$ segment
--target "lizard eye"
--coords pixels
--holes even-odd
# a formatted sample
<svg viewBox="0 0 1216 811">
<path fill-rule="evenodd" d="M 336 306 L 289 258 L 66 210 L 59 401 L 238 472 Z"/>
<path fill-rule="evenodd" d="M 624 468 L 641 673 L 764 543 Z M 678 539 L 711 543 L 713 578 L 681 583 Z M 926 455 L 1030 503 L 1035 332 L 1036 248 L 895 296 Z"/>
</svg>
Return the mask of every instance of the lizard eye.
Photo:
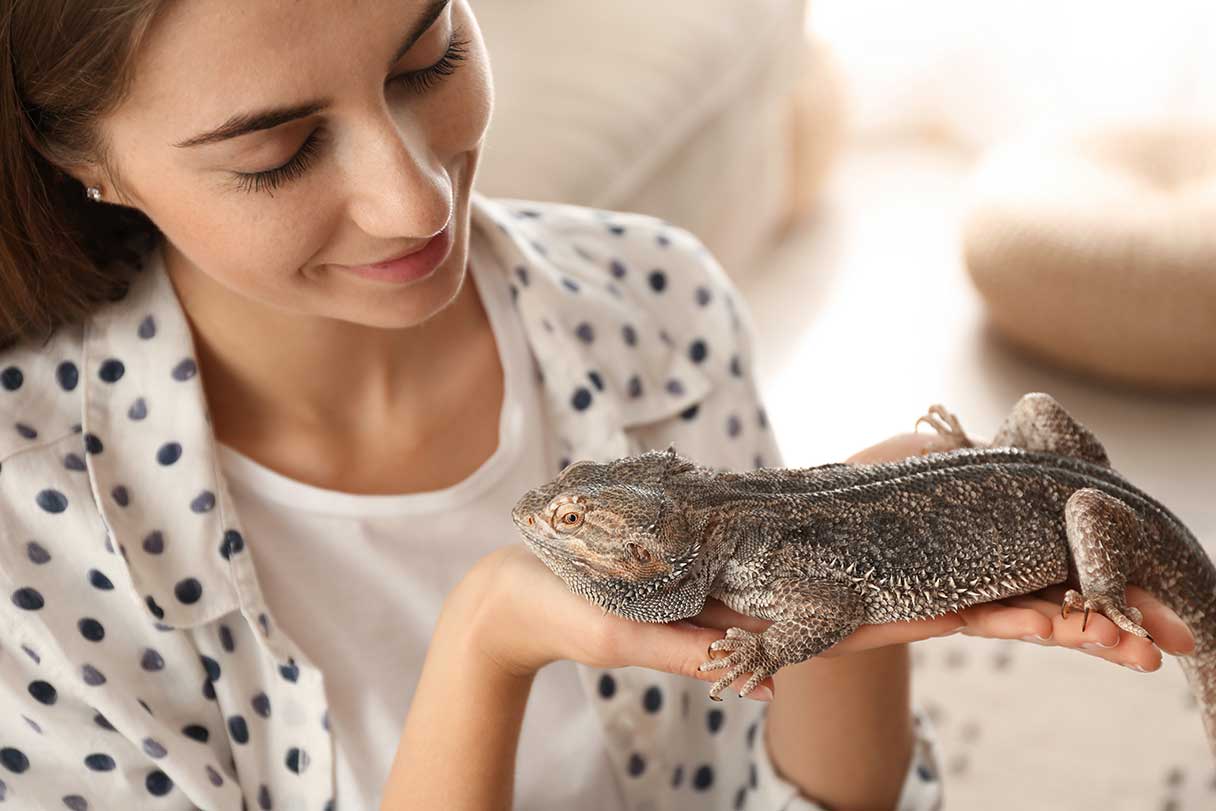
<svg viewBox="0 0 1216 811">
<path fill-rule="evenodd" d="M 554 516 L 554 524 L 556 529 L 560 530 L 569 531 L 577 528 L 582 525 L 584 519 L 585 509 L 581 504 L 575 503 L 568 503 L 560 507 L 556 512 Z"/>
<path fill-rule="evenodd" d="M 629 542 L 625 546 L 632 556 L 639 562 L 646 563 L 651 560 L 651 553 L 644 547 L 639 544 L 633 542 Z"/>
</svg>

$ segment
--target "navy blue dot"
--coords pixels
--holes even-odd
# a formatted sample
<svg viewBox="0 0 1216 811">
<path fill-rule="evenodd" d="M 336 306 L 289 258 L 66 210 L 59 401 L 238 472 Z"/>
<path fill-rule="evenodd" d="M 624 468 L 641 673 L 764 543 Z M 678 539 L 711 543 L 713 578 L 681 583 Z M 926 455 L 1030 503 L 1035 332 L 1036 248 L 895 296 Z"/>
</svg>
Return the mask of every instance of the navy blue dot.
<svg viewBox="0 0 1216 811">
<path fill-rule="evenodd" d="M 235 530 L 226 530 L 220 548 L 220 555 L 225 559 L 229 559 L 232 553 L 238 553 L 243 549 L 244 545 L 243 539 L 240 533 Z"/>
<path fill-rule="evenodd" d="M 88 811 L 88 803 L 86 799 L 80 795 L 65 795 L 62 799 L 64 805 L 71 811 Z"/>
<path fill-rule="evenodd" d="M 230 628 L 226 625 L 220 625 L 218 633 L 222 647 L 228 652 L 233 652 L 235 648 L 235 642 Z"/>
<path fill-rule="evenodd" d="M 99 376 L 102 381 L 109 383 L 114 383 L 122 377 L 125 371 L 124 365 L 120 360 L 111 358 L 104 361 L 101 365 L 99 371 Z"/>
<path fill-rule="evenodd" d="M 56 367 L 56 379 L 61 388 L 65 391 L 70 391 L 74 390 L 78 383 L 79 377 L 79 372 L 77 367 L 72 361 L 63 361 Z"/>
<path fill-rule="evenodd" d="M 679 415 L 683 420 L 691 420 L 695 418 L 699 410 L 699 403 L 694 403 L 694 404 L 681 411 Z"/>
<path fill-rule="evenodd" d="M 703 764 L 695 771 L 692 781 L 692 785 L 698 790 L 705 791 L 713 784 L 714 774 L 711 766 L 707 764 Z"/>
<path fill-rule="evenodd" d="M 601 698 L 612 698 L 616 693 L 616 679 L 612 678 L 612 673 L 604 673 L 600 678 L 599 690 Z"/>
<path fill-rule="evenodd" d="M 734 809 L 737 811 L 743 809 L 746 801 L 747 793 L 747 786 L 741 786 L 736 793 L 734 801 Z"/>
<path fill-rule="evenodd" d="M 15 424 L 16 431 L 23 437 L 27 439 L 32 439 L 38 436 L 37 430 L 23 423 L 19 422 Z"/>
<path fill-rule="evenodd" d="M 20 388 L 23 382 L 23 374 L 20 369 L 14 366 L 11 366 L 0 372 L 0 382 L 7 391 L 14 391 Z"/>
<path fill-rule="evenodd" d="M 670 239 L 667 235 L 663 233 L 656 234 L 656 240 L 657 244 L 661 247 L 666 247 L 670 245 Z"/>
<path fill-rule="evenodd" d="M 146 754 L 153 758 L 159 758 L 164 757 L 167 753 L 167 749 L 159 742 L 154 739 L 149 737 L 144 739 L 142 745 Z"/>
<path fill-rule="evenodd" d="M 207 678 L 203 679 L 202 694 L 206 700 L 212 701 L 216 701 L 216 693 L 214 687 L 214 682 Z"/>
<path fill-rule="evenodd" d="M 288 664 L 279 666 L 279 671 L 283 678 L 290 682 L 296 682 L 299 675 L 299 668 L 297 664 L 292 661 Z"/>
<path fill-rule="evenodd" d="M 114 586 L 108 577 L 97 569 L 91 569 L 88 573 L 88 578 L 91 585 L 100 590 L 112 590 Z"/>
<path fill-rule="evenodd" d="M 148 412 L 146 401 L 142 396 L 135 400 L 128 410 L 128 418 L 134 421 L 142 420 L 147 416 Z"/>
<path fill-rule="evenodd" d="M 44 489 L 37 494 L 36 499 L 36 503 L 45 511 L 51 513 L 62 513 L 67 507 L 68 501 L 65 495 L 59 491 L 54 489 Z"/>
<path fill-rule="evenodd" d="M 752 789 L 756 788 L 758 783 L 757 768 L 755 762 L 749 762 L 749 769 L 748 784 Z"/>
<path fill-rule="evenodd" d="M 628 761 L 627 769 L 630 776 L 634 777 L 638 777 L 644 772 L 646 764 L 644 759 L 637 753 L 632 753 Z"/>
<path fill-rule="evenodd" d="M 210 491 L 204 490 L 191 501 L 190 508 L 194 513 L 202 513 L 211 510 L 215 504 L 215 495 Z"/>
<path fill-rule="evenodd" d="M 28 758 L 21 750 L 11 747 L 0 748 L 0 763 L 11 772 L 20 774 L 26 771 L 29 766 L 29 762 Z"/>
<path fill-rule="evenodd" d="M 298 774 L 305 770 L 309 762 L 309 758 L 306 752 L 296 747 L 292 747 L 287 753 L 285 761 L 287 768 L 293 773 Z"/>
<path fill-rule="evenodd" d="M 159 530 L 153 530 L 143 539 L 142 546 L 145 552 L 156 555 L 163 553 L 164 549 L 164 540 L 163 533 Z"/>
<path fill-rule="evenodd" d="M 579 292 L 579 285 L 573 280 L 567 277 L 563 277 L 561 280 L 562 285 L 568 290 L 573 293 Z"/>
<path fill-rule="evenodd" d="M 702 307 L 707 306 L 712 299 L 711 291 L 706 287 L 700 286 L 695 289 L 695 299 L 697 304 Z"/>
<path fill-rule="evenodd" d="M 736 377 L 741 377 L 743 373 L 740 359 L 738 355 L 733 355 L 730 360 L 729 365 L 731 374 Z"/>
<path fill-rule="evenodd" d="M 707 714 L 707 727 L 711 733 L 717 733 L 721 728 L 724 718 L 724 714 L 721 709 L 713 708 Z"/>
<path fill-rule="evenodd" d="M 269 718 L 271 711 L 270 699 L 264 692 L 260 692 L 251 699 L 251 704 L 255 712 L 260 716 L 264 718 Z"/>
<path fill-rule="evenodd" d="M 65 469 L 76 471 L 85 471 L 87 468 L 85 461 L 77 453 L 69 452 L 64 457 L 63 461 Z"/>
<path fill-rule="evenodd" d="M 189 357 L 180 361 L 174 368 L 171 373 L 172 377 L 176 380 L 180 381 L 184 381 L 194 376 L 197 372 L 197 367 L 195 361 Z"/>
<path fill-rule="evenodd" d="M 40 680 L 32 681 L 28 686 L 28 690 L 31 696 L 41 703 L 48 706 L 55 704 L 57 700 L 57 691 L 55 687 L 48 682 Z"/>
<path fill-rule="evenodd" d="M 671 784 L 672 788 L 677 788 L 682 784 L 684 775 L 684 768 L 682 764 L 678 764 L 675 768 L 673 772 Z"/>
<path fill-rule="evenodd" d="M 261 811 L 270 811 L 272 808 L 272 798 L 268 786 L 261 784 L 258 793 L 257 798 L 258 806 Z"/>
<path fill-rule="evenodd" d="M 148 715 L 154 715 L 148 703 L 141 698 L 136 700 L 145 711 Z"/>
<path fill-rule="evenodd" d="M 129 503 L 129 490 L 123 485 L 116 485 L 111 492 L 112 499 L 121 507 L 126 507 Z"/>
<path fill-rule="evenodd" d="M 141 658 L 141 668 L 146 671 L 151 672 L 159 671 L 163 669 L 165 664 L 163 657 L 159 652 L 152 648 L 146 648 Z"/>
<path fill-rule="evenodd" d="M 748 747 L 750 748 L 754 747 L 755 739 L 758 727 L 758 722 L 753 722 L 748 728 L 746 734 L 746 742 Z"/>
<path fill-rule="evenodd" d="M 146 598 L 146 603 L 151 613 L 159 619 L 164 619 L 164 613 L 163 608 L 160 607 L 152 596 L 148 595 Z"/>
<path fill-rule="evenodd" d="M 575 409 L 581 411 L 587 409 L 591 403 L 592 396 L 590 391 L 585 387 L 579 387 L 572 396 L 571 403 Z"/>
<path fill-rule="evenodd" d="M 170 442 L 162 445 L 157 452 L 157 461 L 162 465 L 170 465 L 176 462 L 180 458 L 182 451 L 182 446 L 176 442 Z"/>
<path fill-rule="evenodd" d="M 85 433 L 84 438 L 85 450 L 87 454 L 100 454 L 103 450 L 103 444 L 97 436 L 91 433 Z"/>
<path fill-rule="evenodd" d="M 206 727 L 196 724 L 191 724 L 182 728 L 182 734 L 191 739 L 201 743 L 206 743 L 209 738 L 209 732 Z"/>
<path fill-rule="evenodd" d="M 757 423 L 760 428 L 763 429 L 767 428 L 768 422 L 766 411 L 763 407 L 759 407 L 757 411 Z"/>
<path fill-rule="evenodd" d="M 114 759 L 109 755 L 102 753 L 95 753 L 89 755 L 84 758 L 84 762 L 87 768 L 94 771 L 110 771 L 114 769 L 116 765 Z"/>
<path fill-rule="evenodd" d="M 22 587 L 13 592 L 11 599 L 14 605 L 24 610 L 40 610 L 44 605 L 44 600 L 41 594 L 36 589 L 29 587 Z"/>
<path fill-rule="evenodd" d="M 638 375 L 632 375 L 627 383 L 627 392 L 629 397 L 636 399 L 642 395 L 642 383 Z"/>
<path fill-rule="evenodd" d="M 206 655 L 200 655 L 200 661 L 203 666 L 208 678 L 213 681 L 218 680 L 221 676 L 221 669 L 219 663 L 214 659 Z"/>
<path fill-rule="evenodd" d="M 643 694 L 643 706 L 647 712 L 654 713 L 660 709 L 662 704 L 662 693 L 659 687 L 651 685 Z"/>
<path fill-rule="evenodd" d="M 588 377 L 595 388 L 599 391 L 604 391 L 604 384 L 602 379 L 598 372 L 594 370 L 588 371 Z"/>
<path fill-rule="evenodd" d="M 156 332 L 156 324 L 153 316 L 149 314 L 142 320 L 137 329 L 137 333 L 140 338 L 146 340 L 155 336 Z"/>
<path fill-rule="evenodd" d="M 741 421 L 737 415 L 732 414 L 727 418 L 726 429 L 728 436 L 733 437 L 737 437 L 741 431 Z"/>
<path fill-rule="evenodd" d="M 625 233 L 626 229 L 625 227 L 618 224 L 609 224 L 608 227 L 609 232 L 616 236 L 621 236 Z"/>
<path fill-rule="evenodd" d="M 201 598 L 202 592 L 202 584 L 196 578 L 188 577 L 178 582 L 175 586 L 175 595 L 179 601 L 185 604 L 192 604 L 196 602 Z"/>
<path fill-rule="evenodd" d="M 622 326 L 622 337 L 627 346 L 636 346 L 637 342 L 637 335 L 636 330 L 631 324 L 626 324 Z"/>
<path fill-rule="evenodd" d="M 249 736 L 247 723 L 243 716 L 239 715 L 234 715 L 228 718 L 228 729 L 233 739 L 238 743 L 243 744 L 248 742 Z"/>
<path fill-rule="evenodd" d="M 217 787 L 223 785 L 223 777 L 208 763 L 205 768 L 208 778 L 212 785 Z"/>
<path fill-rule="evenodd" d="M 594 330 L 591 324 L 586 322 L 582 322 L 575 328 L 575 333 L 578 338 L 584 342 L 589 344 L 593 342 L 594 338 Z"/>
<path fill-rule="evenodd" d="M 648 281 L 650 286 L 656 293 L 661 292 L 666 288 L 667 282 L 666 274 L 661 270 L 653 270 L 648 276 Z"/>
<path fill-rule="evenodd" d="M 154 796 L 163 796 L 169 793 L 173 787 L 173 783 L 170 777 L 161 770 L 157 769 L 148 774 L 145 781 L 145 785 L 148 792 Z"/>
<path fill-rule="evenodd" d="M 706 358 L 708 351 L 707 345 L 703 339 L 696 339 L 689 345 L 689 356 L 692 361 L 698 363 L 702 362 Z"/>
<path fill-rule="evenodd" d="M 95 619 L 91 618 L 82 618 L 78 623 L 78 628 L 82 636 L 89 641 L 97 642 L 102 640 L 105 635 L 105 630 L 101 623 Z"/>
<path fill-rule="evenodd" d="M 933 773 L 928 767 L 923 764 L 918 764 L 917 769 L 918 776 L 923 780 L 927 782 L 930 782 L 936 779 L 935 775 Z"/>
<path fill-rule="evenodd" d="M 27 556 L 32 563 L 41 565 L 47 563 L 51 558 L 49 552 L 40 544 L 36 541 L 31 541 L 27 543 Z"/>
<path fill-rule="evenodd" d="M 90 664 L 84 664 L 81 669 L 83 681 L 90 686 L 98 686 L 106 682 L 106 677 L 96 668 Z"/>
<path fill-rule="evenodd" d="M 677 379 L 668 379 L 665 385 L 665 388 L 668 393 L 674 396 L 682 396 L 685 390 L 683 384 Z"/>
<path fill-rule="evenodd" d="M 610 271 L 613 277 L 620 279 L 626 275 L 627 270 L 624 264 L 619 259 L 613 259 L 610 264 Z"/>
<path fill-rule="evenodd" d="M 116 731 L 115 727 L 99 712 L 94 715 L 93 722 L 99 727 L 108 731 Z"/>
<path fill-rule="evenodd" d="M 525 266 L 520 265 L 515 268 L 515 273 L 520 283 L 526 287 L 530 284 L 528 270 Z"/>
</svg>

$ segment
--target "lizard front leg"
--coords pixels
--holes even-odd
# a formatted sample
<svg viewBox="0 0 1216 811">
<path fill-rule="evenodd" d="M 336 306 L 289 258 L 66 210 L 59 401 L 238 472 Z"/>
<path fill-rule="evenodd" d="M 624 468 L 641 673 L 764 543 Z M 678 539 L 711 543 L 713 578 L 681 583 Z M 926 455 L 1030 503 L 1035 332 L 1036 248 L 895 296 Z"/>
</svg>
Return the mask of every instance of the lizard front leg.
<svg viewBox="0 0 1216 811">
<path fill-rule="evenodd" d="M 708 660 L 699 666 L 700 672 L 726 667 L 729 671 L 710 687 L 710 699 L 721 701 L 718 694 L 744 673 L 752 674 L 738 694 L 743 698 L 761 681 L 785 666 L 807 660 L 840 641 L 859 626 L 864 616 L 864 603 L 861 596 L 851 585 L 842 582 L 806 580 L 792 576 L 773 581 L 771 587 L 770 609 L 763 618 L 776 620 L 760 634 L 737 627 L 727 629 L 725 637 L 710 643 L 709 654 L 717 650 L 730 651 L 725 658 Z"/>
</svg>

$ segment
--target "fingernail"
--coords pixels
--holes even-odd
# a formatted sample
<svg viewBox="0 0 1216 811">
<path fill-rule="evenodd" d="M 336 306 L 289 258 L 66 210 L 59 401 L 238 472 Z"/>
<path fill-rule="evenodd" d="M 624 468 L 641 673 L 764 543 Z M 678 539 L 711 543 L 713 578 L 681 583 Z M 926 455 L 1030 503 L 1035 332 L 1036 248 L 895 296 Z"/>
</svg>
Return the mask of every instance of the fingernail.
<svg viewBox="0 0 1216 811">
<path fill-rule="evenodd" d="M 1107 649 L 1115 647 L 1118 643 L 1106 644 L 1099 642 L 1087 642 L 1082 643 L 1082 648 L 1087 649 L 1099 649 L 1097 648 Z"/>
<path fill-rule="evenodd" d="M 1049 637 L 1047 637 L 1036 635 L 1027 635 L 1021 637 L 1022 640 L 1027 642 L 1038 643 L 1040 644 L 1048 641 Z"/>
<path fill-rule="evenodd" d="M 771 689 L 763 685 L 759 685 L 750 692 L 744 697 L 764 701 L 771 701 L 773 697 Z"/>
<path fill-rule="evenodd" d="M 1143 673 L 1151 672 L 1138 663 L 1132 663 L 1125 666 Z"/>
</svg>

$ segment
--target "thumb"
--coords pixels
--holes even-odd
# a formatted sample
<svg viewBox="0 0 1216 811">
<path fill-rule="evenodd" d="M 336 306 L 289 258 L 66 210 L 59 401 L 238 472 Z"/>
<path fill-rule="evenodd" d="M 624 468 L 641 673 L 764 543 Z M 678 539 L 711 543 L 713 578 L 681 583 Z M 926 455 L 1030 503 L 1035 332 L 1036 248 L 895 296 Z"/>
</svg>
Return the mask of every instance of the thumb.
<svg viewBox="0 0 1216 811">
<path fill-rule="evenodd" d="M 726 636 L 722 631 L 699 626 L 684 620 L 665 623 L 640 623 L 628 640 L 620 640 L 629 647 L 622 658 L 632 664 L 696 679 L 708 683 L 716 682 L 729 672 L 729 667 L 708 671 L 700 671 L 699 666 L 710 659 L 727 657 L 728 651 L 709 651 L 709 644 Z M 743 672 L 730 684 L 736 693 L 751 676 L 751 672 Z M 772 677 L 767 677 L 758 686 L 766 686 L 771 693 L 774 687 Z"/>
</svg>

